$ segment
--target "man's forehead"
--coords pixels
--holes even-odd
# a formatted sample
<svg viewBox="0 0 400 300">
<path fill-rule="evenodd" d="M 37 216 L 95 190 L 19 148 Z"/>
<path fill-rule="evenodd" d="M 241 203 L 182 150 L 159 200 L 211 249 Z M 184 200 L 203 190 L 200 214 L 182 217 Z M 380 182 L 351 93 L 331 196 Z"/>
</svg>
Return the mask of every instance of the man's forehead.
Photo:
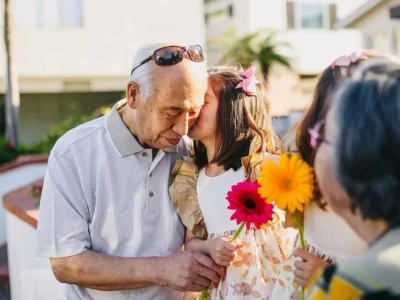
<svg viewBox="0 0 400 300">
<path fill-rule="evenodd" d="M 177 101 L 174 103 L 168 103 L 160 106 L 160 109 L 169 110 L 173 110 L 180 111 L 184 110 L 201 109 L 201 107 L 204 105 L 201 103 L 192 103 L 194 102 L 189 100 L 185 100 L 183 101 Z"/>
</svg>

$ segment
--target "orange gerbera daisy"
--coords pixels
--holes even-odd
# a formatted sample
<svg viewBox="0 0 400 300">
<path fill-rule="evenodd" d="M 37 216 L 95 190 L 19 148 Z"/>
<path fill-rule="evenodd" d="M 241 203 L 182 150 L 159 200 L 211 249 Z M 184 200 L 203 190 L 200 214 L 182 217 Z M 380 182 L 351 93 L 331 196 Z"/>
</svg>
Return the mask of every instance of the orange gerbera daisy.
<svg viewBox="0 0 400 300">
<path fill-rule="evenodd" d="M 288 210 L 293 214 L 296 210 L 302 212 L 305 204 L 308 204 L 313 196 L 314 182 L 313 170 L 308 164 L 295 155 L 288 156 L 287 154 L 282 154 L 280 157 L 280 166 L 271 161 L 267 161 L 261 171 L 261 177 L 257 180 L 261 187 L 257 190 L 263 198 L 267 199 L 267 202 L 274 202 L 274 204 L 282 210 Z"/>
</svg>

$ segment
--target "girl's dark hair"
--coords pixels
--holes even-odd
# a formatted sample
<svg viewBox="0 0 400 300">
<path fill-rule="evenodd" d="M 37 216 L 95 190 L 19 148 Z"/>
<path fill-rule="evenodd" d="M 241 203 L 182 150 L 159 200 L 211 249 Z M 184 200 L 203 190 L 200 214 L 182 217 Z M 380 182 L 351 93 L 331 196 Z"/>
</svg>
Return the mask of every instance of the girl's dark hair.
<svg viewBox="0 0 400 300">
<path fill-rule="evenodd" d="M 194 151 L 195 161 L 199 168 L 203 168 L 210 163 L 214 163 L 223 166 L 225 170 L 232 168 L 237 171 L 242 165 L 241 158 L 249 154 L 250 145 L 254 138 L 259 138 L 266 146 L 266 152 L 275 153 L 275 148 L 278 140 L 275 133 L 272 128 L 272 123 L 270 115 L 270 103 L 266 93 L 266 90 L 262 83 L 257 84 L 257 96 L 249 96 L 241 89 L 236 89 L 236 87 L 244 78 L 244 71 L 233 67 L 217 67 L 209 70 L 209 77 L 208 82 L 218 98 L 217 125 L 217 143 L 215 154 L 211 161 L 208 161 L 205 146 L 199 141 L 195 141 L 194 146 Z"/>
<path fill-rule="evenodd" d="M 350 197 L 353 211 L 358 208 L 365 219 L 378 220 L 385 220 L 392 227 L 400 227 L 400 157 L 399 153 L 400 145 L 400 64 L 387 59 L 365 63 L 349 82 L 344 85 L 337 95 L 337 107 L 335 104 L 335 115 L 338 126 L 338 133 L 335 150 L 336 156 L 336 166 L 338 179 Z"/>
<path fill-rule="evenodd" d="M 306 114 L 297 126 L 296 143 L 298 151 L 303 160 L 311 166 L 314 166 L 315 155 L 315 151 L 310 144 L 310 135 L 308 131 L 311 128 L 318 122 L 325 119 L 333 98 L 332 96 L 337 89 L 344 81 L 348 77 L 352 74 L 360 62 L 356 62 L 347 67 L 335 67 L 329 66 L 323 71 L 318 80 L 314 91 L 313 100 Z M 321 194 L 316 184 L 314 196 L 314 200 L 320 208 L 324 209 L 326 203 L 322 203 Z"/>
</svg>

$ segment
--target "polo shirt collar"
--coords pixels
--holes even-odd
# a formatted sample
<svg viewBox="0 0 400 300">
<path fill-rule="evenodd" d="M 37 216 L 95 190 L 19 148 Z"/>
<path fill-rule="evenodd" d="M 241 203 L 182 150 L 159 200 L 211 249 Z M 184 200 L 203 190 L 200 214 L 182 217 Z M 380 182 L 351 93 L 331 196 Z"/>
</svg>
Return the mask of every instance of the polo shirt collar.
<svg viewBox="0 0 400 300">
<path fill-rule="evenodd" d="M 130 131 L 123 121 L 117 109 L 121 105 L 121 101 L 114 105 L 110 112 L 107 114 L 105 119 L 107 131 L 110 137 L 115 149 L 121 157 L 123 157 L 141 152 L 146 149 L 140 145 L 134 136 Z M 174 153 L 178 152 L 178 145 L 173 146 L 161 149 L 165 152 Z"/>
</svg>

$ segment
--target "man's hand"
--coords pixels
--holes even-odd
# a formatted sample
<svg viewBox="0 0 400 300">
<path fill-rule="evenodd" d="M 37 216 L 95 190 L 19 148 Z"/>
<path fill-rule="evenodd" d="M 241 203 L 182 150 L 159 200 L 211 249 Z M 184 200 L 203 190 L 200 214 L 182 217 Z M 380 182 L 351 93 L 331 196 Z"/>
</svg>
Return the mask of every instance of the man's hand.
<svg viewBox="0 0 400 300">
<path fill-rule="evenodd" d="M 162 282 L 166 285 L 178 291 L 187 291 L 200 292 L 205 287 L 210 285 L 211 281 L 218 285 L 221 277 L 225 278 L 225 268 L 219 266 L 210 258 L 202 254 L 189 251 L 182 252 L 176 253 L 164 258 L 163 272 L 162 276 L 163 276 Z"/>
<path fill-rule="evenodd" d="M 318 269 L 328 267 L 329 263 L 314 255 L 302 249 L 297 249 L 294 253 L 295 257 L 300 257 L 303 261 L 296 261 L 294 265 L 296 269 L 294 272 L 295 277 L 294 281 L 298 284 L 303 287 L 307 286 L 312 276 Z"/>
<path fill-rule="evenodd" d="M 226 236 L 208 240 L 208 249 L 211 256 L 218 265 L 223 266 L 229 266 L 234 259 L 235 257 L 235 251 L 237 250 L 237 246 L 236 244 L 231 242 L 232 238 L 231 236 Z"/>
</svg>

